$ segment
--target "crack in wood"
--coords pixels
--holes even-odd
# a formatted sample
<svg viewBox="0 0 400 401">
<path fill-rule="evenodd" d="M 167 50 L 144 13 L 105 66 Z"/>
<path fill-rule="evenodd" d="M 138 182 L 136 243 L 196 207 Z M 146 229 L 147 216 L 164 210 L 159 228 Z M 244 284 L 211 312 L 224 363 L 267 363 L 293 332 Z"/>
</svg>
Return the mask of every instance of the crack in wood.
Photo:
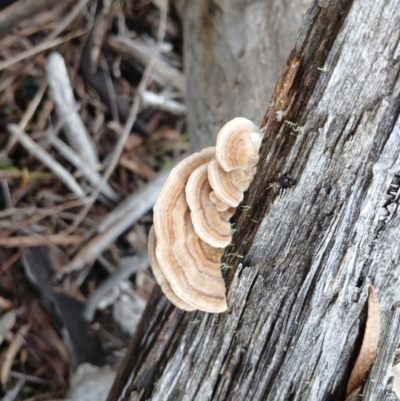
<svg viewBox="0 0 400 401">
<path fill-rule="evenodd" d="M 398 140 L 399 84 L 391 81 L 393 72 L 387 68 L 387 53 L 394 47 L 389 32 L 397 32 L 398 18 L 393 11 L 398 8 L 400 0 L 388 0 L 382 12 L 370 6 L 373 2 L 339 0 L 326 3 L 334 17 L 314 5 L 293 52 L 302 62 L 287 101 L 295 90 L 297 94 L 287 118 L 314 128 L 301 137 L 290 136 L 284 124 L 270 119 L 256 178 L 244 201 L 251 209 L 240 215 L 234 240 L 235 245 L 227 253 L 243 255 L 252 267 L 235 269 L 239 261 L 234 256 L 235 266 L 228 274 L 233 280 L 228 293 L 229 313 L 188 330 L 184 320 L 179 326 L 188 333 L 174 338 L 179 347 L 159 368 L 156 385 L 149 384 L 149 392 L 142 396 L 153 401 L 176 400 L 287 400 L 328 401 L 339 400 L 347 374 L 346 368 L 353 352 L 360 326 L 360 286 L 364 286 L 369 278 L 385 295 L 385 314 L 393 300 L 398 300 L 400 249 L 396 244 L 398 221 L 381 232 L 381 239 L 372 252 L 367 246 L 374 229 L 376 205 L 380 205 L 381 193 L 392 177 L 388 175 L 388 168 L 398 164 Z M 295 179 L 297 184 L 285 194 L 274 193 L 268 186 L 284 173 Z M 386 383 L 388 357 L 378 352 L 379 371 L 370 377 Z M 372 74 L 365 74 L 365 63 L 357 56 L 361 51 L 376 58 L 371 64 Z M 399 323 L 385 319 L 384 330 L 395 332 L 392 326 Z M 329 73 L 321 74 L 316 68 L 324 65 L 328 59 Z M 391 335 L 386 339 L 394 348 L 398 339 Z M 358 23 L 361 15 L 366 19 L 365 26 Z M 137 348 L 130 348 L 130 353 L 142 354 Z M 342 25 L 350 8 L 350 18 Z M 381 350 L 388 349 L 388 344 L 382 343 Z M 213 329 L 213 322 L 218 322 L 220 327 Z M 383 394 L 379 387 L 373 394 Z M 242 370 L 235 370 L 240 363 Z"/>
<path fill-rule="evenodd" d="M 374 236 L 370 244 L 370 247 L 373 247 L 374 243 L 379 237 L 381 233 L 384 229 L 393 219 L 397 212 L 400 195 L 400 172 L 396 172 L 384 196 L 384 200 L 382 204 L 378 210 L 377 217 L 377 222 L 374 229 Z"/>
</svg>

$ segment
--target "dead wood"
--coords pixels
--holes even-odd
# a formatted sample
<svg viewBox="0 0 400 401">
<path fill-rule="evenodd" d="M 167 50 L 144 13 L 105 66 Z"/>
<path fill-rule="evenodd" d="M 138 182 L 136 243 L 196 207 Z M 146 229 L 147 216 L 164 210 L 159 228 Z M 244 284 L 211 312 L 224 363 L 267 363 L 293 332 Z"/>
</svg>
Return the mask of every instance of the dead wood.
<svg viewBox="0 0 400 401">
<path fill-rule="evenodd" d="M 380 295 L 381 333 L 376 358 L 362 390 L 363 400 L 392 400 L 390 371 L 399 337 L 399 306 L 400 248 L 397 242 L 400 232 L 400 218 L 396 212 L 400 185 L 400 123 L 399 0 L 380 2 L 369 0 L 340 0 L 336 1 L 314 1 L 308 12 L 291 53 L 275 88 L 262 124 L 266 130 L 256 177 L 242 204 L 247 207 L 236 215 L 236 234 L 224 262 L 233 267 L 227 276 L 229 312 L 217 315 L 198 312 L 184 313 L 174 308 L 157 291 L 149 303 L 107 400 L 291 400 L 324 401 L 345 399 L 346 386 L 361 344 L 365 326 L 368 289 L 371 283 Z"/>
<path fill-rule="evenodd" d="M 183 15 L 184 37 L 184 58 L 186 78 L 186 105 L 188 110 L 187 121 L 192 149 L 198 151 L 213 144 L 218 130 L 228 121 L 237 116 L 245 117 L 259 124 L 271 97 L 272 92 L 295 39 L 303 17 L 311 0 L 291 0 L 287 1 L 275 0 L 246 2 L 219 0 L 210 2 L 202 0 L 194 2 L 185 1 L 179 12 Z"/>
</svg>

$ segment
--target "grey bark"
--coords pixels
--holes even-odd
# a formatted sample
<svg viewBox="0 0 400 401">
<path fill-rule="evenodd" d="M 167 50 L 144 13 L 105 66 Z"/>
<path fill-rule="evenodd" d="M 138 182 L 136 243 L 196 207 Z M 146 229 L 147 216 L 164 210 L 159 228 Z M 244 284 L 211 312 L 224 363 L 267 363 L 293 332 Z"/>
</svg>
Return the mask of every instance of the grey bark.
<svg viewBox="0 0 400 401">
<path fill-rule="evenodd" d="M 268 0 L 264 1 L 222 0 L 203 0 L 199 1 L 186 1 L 182 8 L 184 28 L 185 72 L 187 80 L 187 91 L 186 102 L 188 111 L 187 118 L 188 130 L 193 151 L 198 151 L 214 143 L 217 132 L 224 123 L 237 116 L 245 117 L 259 124 L 271 97 L 276 82 L 293 44 L 310 0 Z"/>
<path fill-rule="evenodd" d="M 400 236 L 400 219 L 397 212 L 400 178 L 400 0 L 328 0 L 313 2 L 276 86 L 262 124 L 266 128 L 256 177 L 242 204 L 251 208 L 235 215 L 237 230 L 231 247 L 222 261 L 233 266 L 227 277 L 229 312 L 217 316 L 200 312 L 184 313 L 172 307 L 158 291 L 150 301 L 122 365 L 108 400 L 282 400 L 321 401 L 344 400 L 347 382 L 359 349 L 365 324 L 368 287 L 371 283 L 379 295 L 382 316 L 381 333 L 376 359 L 362 390 L 362 400 L 396 400 L 391 388 L 390 370 L 400 334 L 400 247 L 397 240 Z"/>
</svg>

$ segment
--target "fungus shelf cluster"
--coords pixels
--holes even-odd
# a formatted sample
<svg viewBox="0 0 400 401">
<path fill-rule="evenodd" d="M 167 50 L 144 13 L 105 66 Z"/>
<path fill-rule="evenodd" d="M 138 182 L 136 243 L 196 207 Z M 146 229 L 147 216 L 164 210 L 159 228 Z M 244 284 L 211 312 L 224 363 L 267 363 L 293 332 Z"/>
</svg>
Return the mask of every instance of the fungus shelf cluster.
<svg viewBox="0 0 400 401">
<path fill-rule="evenodd" d="M 250 121 L 244 118 L 238 117 L 225 124 L 219 132 L 216 139 L 216 146 L 207 148 L 184 159 L 172 170 L 158 197 L 154 209 L 154 224 L 149 235 L 149 256 L 155 278 L 170 301 L 179 308 L 189 311 L 197 309 L 219 314 L 227 309 L 225 285 L 220 268 L 220 261 L 225 248 L 231 241 L 231 226 L 229 220 L 243 198 L 243 194 L 248 188 L 254 177 L 262 135 L 257 127 Z"/>
</svg>

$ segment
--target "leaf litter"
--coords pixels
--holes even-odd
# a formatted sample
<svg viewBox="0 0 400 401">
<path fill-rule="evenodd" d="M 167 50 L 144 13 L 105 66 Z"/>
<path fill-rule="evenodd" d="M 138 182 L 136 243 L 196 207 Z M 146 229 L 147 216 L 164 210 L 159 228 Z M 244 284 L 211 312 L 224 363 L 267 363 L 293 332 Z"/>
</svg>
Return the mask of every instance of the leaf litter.
<svg viewBox="0 0 400 401">
<path fill-rule="evenodd" d="M 0 395 L 12 399 L 50 399 L 67 397 L 71 372 L 83 363 L 114 366 L 118 363 L 132 331 L 154 286 L 152 275 L 141 257 L 152 220 L 150 199 L 143 212 L 127 225 L 120 224 L 130 216 L 140 190 L 157 191 L 162 184 L 159 174 L 172 166 L 189 148 L 185 131 L 184 78 L 182 71 L 182 36 L 179 18 L 171 7 L 166 15 L 165 34 L 159 39 L 163 16 L 162 2 L 150 2 L 53 0 L 47 9 L 32 9 L 30 15 L 15 22 L 12 29 L 3 31 L 0 23 L 0 152 L 0 376 L 1 384 Z M 109 165 L 129 114 L 131 104 L 147 66 L 152 62 L 158 46 L 163 50 L 145 89 L 135 122 L 104 189 L 86 212 L 82 213 Z M 53 85 L 49 87 L 49 58 L 56 51 L 66 66 L 66 82 L 74 100 L 64 114 L 59 112 Z M 96 293 L 107 279 L 119 292 L 112 303 L 104 302 L 111 294 L 102 294 L 100 305 L 108 305 L 103 311 L 98 309 L 92 321 L 84 320 L 85 305 Z M 99 159 L 91 167 L 85 154 L 89 145 L 78 148 L 67 131 L 73 129 L 79 120 Z M 129 301 L 136 313 L 131 322 L 116 322 L 127 317 L 120 307 L 129 308 Z M 63 269 L 75 260 L 78 254 L 84 261 L 72 274 Z M 133 272 L 128 280 L 121 272 L 123 268 Z M 104 233 L 101 228 L 107 220 L 107 228 Z M 0 9 L 0 14 L 11 12 L 6 9 Z"/>
</svg>

